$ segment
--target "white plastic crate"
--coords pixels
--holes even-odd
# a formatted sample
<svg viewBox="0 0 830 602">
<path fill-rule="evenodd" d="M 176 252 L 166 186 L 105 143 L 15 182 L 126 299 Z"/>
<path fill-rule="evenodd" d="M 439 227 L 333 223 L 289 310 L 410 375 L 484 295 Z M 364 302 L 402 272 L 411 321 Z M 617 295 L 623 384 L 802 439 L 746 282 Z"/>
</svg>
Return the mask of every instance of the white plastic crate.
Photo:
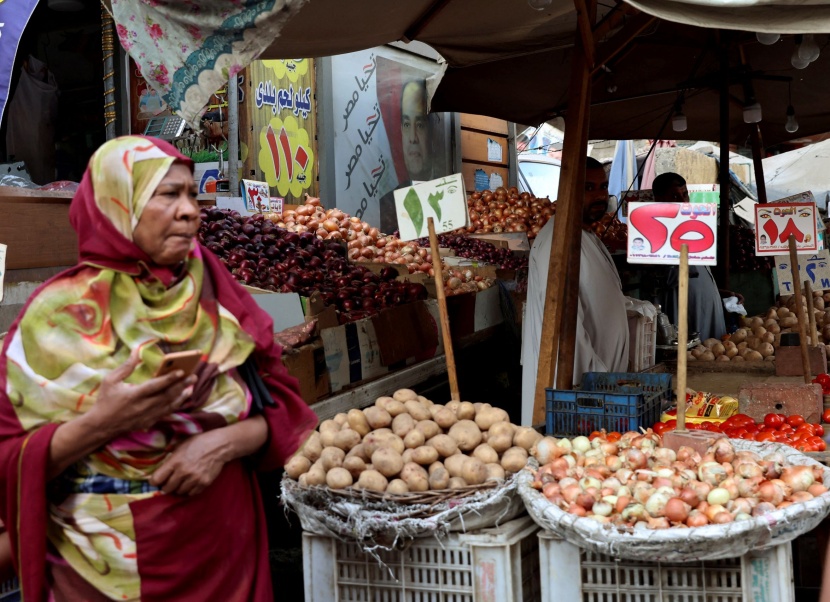
<svg viewBox="0 0 830 602">
<path fill-rule="evenodd" d="M 371 555 L 365 554 L 357 543 L 342 541 L 305 532 L 303 536 L 303 564 L 306 602 L 531 602 L 539 599 L 540 592 L 537 526 L 529 517 L 525 516 L 493 528 L 483 529 L 474 533 L 452 533 L 439 541 L 432 537 L 415 539 L 405 550 L 379 553 L 388 568 L 382 567 Z"/>
<path fill-rule="evenodd" d="M 765 551 L 752 552 L 741 557 L 691 563 L 668 563 L 633 561 L 617 559 L 580 548 L 546 531 L 538 533 L 542 598 L 542 602 L 580 601 L 585 602 L 795 602 L 791 544 L 783 544 Z"/>
<path fill-rule="evenodd" d="M 639 372 L 655 365 L 656 351 L 655 319 L 636 314 L 628 316 L 629 334 L 629 372 Z"/>
</svg>

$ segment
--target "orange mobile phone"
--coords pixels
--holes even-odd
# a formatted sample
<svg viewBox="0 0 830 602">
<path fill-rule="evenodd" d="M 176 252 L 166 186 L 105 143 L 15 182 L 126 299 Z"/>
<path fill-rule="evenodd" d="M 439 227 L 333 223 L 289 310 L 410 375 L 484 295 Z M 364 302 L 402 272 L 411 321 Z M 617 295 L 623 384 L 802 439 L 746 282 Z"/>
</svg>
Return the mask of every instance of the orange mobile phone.
<svg viewBox="0 0 830 602">
<path fill-rule="evenodd" d="M 186 376 L 191 374 L 195 369 L 199 363 L 203 352 L 196 350 L 192 350 L 165 354 L 155 376 L 160 377 L 168 374 L 177 370 L 183 370 Z"/>
</svg>

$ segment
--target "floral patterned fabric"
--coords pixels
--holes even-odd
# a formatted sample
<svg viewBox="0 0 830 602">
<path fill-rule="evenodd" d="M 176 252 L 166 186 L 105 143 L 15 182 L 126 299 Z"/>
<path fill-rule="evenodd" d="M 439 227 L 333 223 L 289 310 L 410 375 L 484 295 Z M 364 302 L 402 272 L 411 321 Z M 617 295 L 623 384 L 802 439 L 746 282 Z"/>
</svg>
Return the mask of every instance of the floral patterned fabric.
<svg viewBox="0 0 830 602">
<path fill-rule="evenodd" d="M 283 26 L 307 0 L 112 0 L 112 11 L 118 37 L 123 47 L 135 60 L 147 81 L 179 116 L 192 123 L 198 118 L 213 93 L 227 84 L 230 78 L 243 69 L 277 38 Z"/>
</svg>

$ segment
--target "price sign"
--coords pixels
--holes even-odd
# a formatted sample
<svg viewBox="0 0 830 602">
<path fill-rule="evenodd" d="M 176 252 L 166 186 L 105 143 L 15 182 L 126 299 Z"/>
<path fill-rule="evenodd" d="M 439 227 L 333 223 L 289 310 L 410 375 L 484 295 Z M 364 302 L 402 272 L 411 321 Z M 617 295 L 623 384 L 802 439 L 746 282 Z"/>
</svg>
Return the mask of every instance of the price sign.
<svg viewBox="0 0 830 602">
<path fill-rule="evenodd" d="M 764 256 L 785 254 L 789 252 L 788 240 L 790 235 L 794 236 L 796 242 L 797 254 L 815 254 L 818 250 L 818 240 L 816 210 L 815 204 L 807 203 L 768 203 L 755 205 L 756 254 Z"/>
<path fill-rule="evenodd" d="M 4 288 L 5 262 L 6 257 L 7 245 L 3 244 L 0 244 L 0 302 L 2 302 L 4 295 Z"/>
<path fill-rule="evenodd" d="M 809 255 L 803 255 L 799 257 L 799 266 L 800 282 L 811 281 L 813 290 L 830 290 L 830 251 L 822 250 L 815 254 Z M 789 255 L 775 256 L 775 273 L 777 278 L 779 290 L 782 295 L 793 294 L 794 289 Z"/>
<path fill-rule="evenodd" d="M 269 210 L 270 189 L 267 182 L 254 181 L 250 180 L 241 180 L 240 185 L 243 198 L 245 202 L 246 209 L 251 212 L 263 213 Z"/>
<path fill-rule="evenodd" d="M 282 214 L 284 206 L 284 197 L 270 197 L 269 202 L 270 208 L 270 212 L 273 213 Z"/>
<path fill-rule="evenodd" d="M 806 191 L 804 192 L 775 200 L 774 203 L 806 203 L 815 204 L 816 202 L 814 196 L 811 191 Z M 817 224 L 817 231 L 818 235 L 817 242 L 819 251 L 826 248 L 825 241 L 825 229 L 823 221 L 818 211 L 816 212 Z"/>
<path fill-rule="evenodd" d="M 716 265 L 716 254 L 717 208 L 716 204 L 696 203 L 631 203 L 629 207 L 628 226 L 628 263 L 679 265 L 680 251 L 683 244 L 688 245 L 690 265 Z"/>
<path fill-rule="evenodd" d="M 428 236 L 427 218 L 431 216 L 434 220 L 436 235 L 470 225 L 464 186 L 461 173 L 450 176 L 399 189 L 394 191 L 395 207 L 401 241 L 406 241 Z"/>
</svg>

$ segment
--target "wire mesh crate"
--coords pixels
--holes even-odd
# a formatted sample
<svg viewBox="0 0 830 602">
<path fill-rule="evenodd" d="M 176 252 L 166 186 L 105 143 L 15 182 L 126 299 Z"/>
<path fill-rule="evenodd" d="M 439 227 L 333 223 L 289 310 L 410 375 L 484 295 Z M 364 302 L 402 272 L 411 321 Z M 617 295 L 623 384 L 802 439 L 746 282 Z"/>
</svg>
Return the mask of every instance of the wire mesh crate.
<svg viewBox="0 0 830 602">
<path fill-rule="evenodd" d="M 303 536 L 305 602 L 531 602 L 539 599 L 540 591 L 537 525 L 526 515 L 499 526 L 465 534 L 453 533 L 439 541 L 432 537 L 413 540 L 404 550 L 379 553 L 386 567 L 380 566 L 372 556 L 364 553 L 356 542 L 346 542 L 305 532 Z"/>
<path fill-rule="evenodd" d="M 589 602 L 795 602 L 791 546 L 789 542 L 764 551 L 754 552 L 738 557 L 690 563 L 669 563 L 634 561 L 617 559 L 580 548 L 546 531 L 539 531 L 539 544 L 542 602 L 558 602 L 563 600 Z"/>
</svg>

